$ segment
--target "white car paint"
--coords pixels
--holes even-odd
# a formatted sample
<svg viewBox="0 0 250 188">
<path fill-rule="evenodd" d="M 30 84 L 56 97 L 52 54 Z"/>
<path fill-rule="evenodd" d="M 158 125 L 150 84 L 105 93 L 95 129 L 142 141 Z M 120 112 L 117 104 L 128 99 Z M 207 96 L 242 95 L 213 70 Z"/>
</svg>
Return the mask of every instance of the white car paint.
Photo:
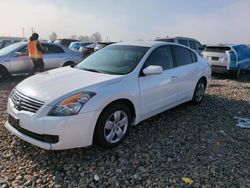
<svg viewBox="0 0 250 188">
<path fill-rule="evenodd" d="M 11 132 L 20 138 L 30 143 L 45 149 L 51 149 L 55 150 L 89 146 L 92 144 L 95 127 L 99 116 L 105 107 L 114 101 L 121 99 L 127 99 L 133 104 L 135 112 L 133 123 L 135 125 L 148 118 L 182 103 L 191 100 L 197 83 L 202 76 L 207 80 L 208 84 L 211 78 L 211 70 L 207 62 L 197 55 L 197 62 L 191 64 L 173 68 L 162 72 L 158 70 L 158 74 L 143 76 L 139 76 L 145 61 L 147 60 L 152 51 L 159 47 L 168 45 L 181 46 L 181 45 L 163 42 L 131 42 L 129 43 L 117 43 L 110 46 L 123 45 L 148 47 L 150 48 L 133 71 L 125 75 L 115 75 L 91 72 L 74 68 L 67 67 L 56 69 L 33 76 L 25 80 L 16 86 L 16 90 L 24 95 L 44 102 L 44 105 L 35 113 L 21 110 L 19 112 L 14 106 L 13 102 L 9 97 L 7 110 L 10 115 L 19 120 L 20 127 L 34 133 L 43 134 L 59 135 L 59 143 L 51 144 L 36 140 L 22 133 L 16 129 L 7 121 L 5 127 Z M 66 97 L 81 91 L 88 91 L 96 93 L 83 107 L 80 111 L 78 115 L 68 116 L 47 116 L 54 105 Z"/>
</svg>

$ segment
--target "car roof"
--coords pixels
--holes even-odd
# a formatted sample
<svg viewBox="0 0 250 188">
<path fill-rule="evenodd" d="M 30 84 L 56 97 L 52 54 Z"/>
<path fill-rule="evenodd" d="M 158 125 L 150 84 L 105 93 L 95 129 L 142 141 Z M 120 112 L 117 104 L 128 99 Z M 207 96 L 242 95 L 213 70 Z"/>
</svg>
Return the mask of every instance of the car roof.
<svg viewBox="0 0 250 188">
<path fill-rule="evenodd" d="M 192 40 L 196 40 L 197 42 L 197 39 L 188 37 L 177 36 L 175 37 L 161 37 L 163 38 L 159 37 L 161 38 L 156 38 L 156 40 L 167 39 L 179 39 Z"/>
<path fill-rule="evenodd" d="M 205 47 L 231 47 L 229 48 L 241 45 L 246 45 L 244 44 L 209 44 Z"/>
<path fill-rule="evenodd" d="M 168 42 L 154 41 L 132 41 L 128 42 L 119 42 L 111 45 L 123 45 L 134 46 L 147 47 L 152 48 L 150 47 L 157 46 L 163 44 L 168 44 L 168 43 Z M 169 43 L 169 44 L 174 45 L 173 44 L 173 43 Z"/>
</svg>

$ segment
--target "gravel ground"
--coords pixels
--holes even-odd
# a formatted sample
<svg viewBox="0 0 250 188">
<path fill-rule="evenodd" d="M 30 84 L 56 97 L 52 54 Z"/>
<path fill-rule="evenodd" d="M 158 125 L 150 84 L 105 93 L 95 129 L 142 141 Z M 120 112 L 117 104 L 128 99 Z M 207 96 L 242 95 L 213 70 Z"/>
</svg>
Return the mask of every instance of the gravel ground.
<svg viewBox="0 0 250 188">
<path fill-rule="evenodd" d="M 246 117 L 250 118 L 250 75 L 245 75 L 238 81 L 225 76 L 216 76 L 208 89 L 203 104 L 196 106 L 185 104 L 160 114 L 141 123 L 132 129 L 129 137 L 119 146 L 113 149 L 104 150 L 94 146 L 63 151 L 47 151 L 31 145 L 10 134 L 3 126 L 7 116 L 6 109 L 7 97 L 13 87 L 24 78 L 20 77 L 13 78 L 8 82 L 0 83 L 0 187 L 100 187 L 223 187 L 250 187 L 250 129 L 242 129 L 235 126 L 234 116 Z M 190 184 L 185 184 L 182 177 L 188 177 L 194 181 Z"/>
</svg>

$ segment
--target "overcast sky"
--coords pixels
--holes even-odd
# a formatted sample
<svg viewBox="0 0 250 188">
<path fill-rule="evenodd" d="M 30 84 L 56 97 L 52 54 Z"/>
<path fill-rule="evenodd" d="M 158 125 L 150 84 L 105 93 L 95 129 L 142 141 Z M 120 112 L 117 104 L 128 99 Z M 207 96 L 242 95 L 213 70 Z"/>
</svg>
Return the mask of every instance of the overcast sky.
<svg viewBox="0 0 250 188">
<path fill-rule="evenodd" d="M 139 40 L 137 39 L 151 40 L 157 37 L 174 36 L 186 36 L 195 38 L 199 40 L 203 43 L 250 43 L 250 0 L 125 0 L 123 1 L 117 0 L 23 0 L 0 0 L 0 15 L 1 19 L 0 36 L 22 36 L 22 28 L 25 28 L 25 37 L 30 36 L 32 27 L 39 33 L 41 37 L 46 39 L 53 31 L 57 33 L 59 38 L 68 37 L 75 34 L 80 35 L 89 35 L 94 32 L 100 32 L 105 40 L 108 36 L 113 41 Z"/>
</svg>

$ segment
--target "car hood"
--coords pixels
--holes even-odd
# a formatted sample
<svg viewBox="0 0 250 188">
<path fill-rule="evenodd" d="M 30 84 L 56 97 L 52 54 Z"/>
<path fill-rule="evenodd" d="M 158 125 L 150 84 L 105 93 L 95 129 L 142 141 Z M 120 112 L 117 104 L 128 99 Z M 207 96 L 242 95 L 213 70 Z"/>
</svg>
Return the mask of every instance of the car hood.
<svg viewBox="0 0 250 188">
<path fill-rule="evenodd" d="M 120 75 L 114 75 L 98 73 L 77 69 L 76 68 L 67 67 L 63 68 L 60 68 L 38 74 L 34 76 L 28 78 L 23 81 L 17 85 L 16 89 L 23 94 L 27 96 L 44 102 L 48 105 L 53 101 L 65 95 L 80 91 L 90 91 L 95 92 L 99 88 L 112 83 L 120 81 L 123 77 Z"/>
</svg>

